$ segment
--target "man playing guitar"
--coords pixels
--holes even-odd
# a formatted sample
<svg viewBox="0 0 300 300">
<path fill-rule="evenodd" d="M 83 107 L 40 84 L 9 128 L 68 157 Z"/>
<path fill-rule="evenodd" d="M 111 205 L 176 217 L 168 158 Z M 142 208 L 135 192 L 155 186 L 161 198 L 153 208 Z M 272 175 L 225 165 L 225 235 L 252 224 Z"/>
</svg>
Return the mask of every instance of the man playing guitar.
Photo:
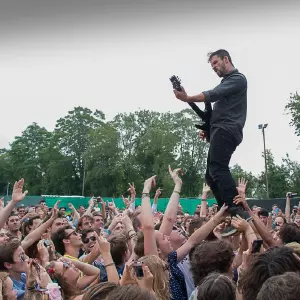
<svg viewBox="0 0 300 300">
<path fill-rule="evenodd" d="M 246 121 L 247 109 L 247 78 L 237 70 L 233 65 L 232 60 L 228 51 L 222 49 L 209 54 L 209 63 L 218 76 L 222 78 L 221 82 L 218 86 L 211 90 L 205 91 L 197 95 L 191 96 L 188 95 L 182 86 L 181 91 L 174 89 L 174 93 L 177 99 L 187 103 L 204 102 L 214 103 L 214 105 L 210 121 L 210 145 L 207 160 L 207 166 L 205 178 L 206 182 L 210 187 L 220 207 L 224 204 L 228 207 L 228 212 L 233 216 L 238 215 L 247 220 L 251 219 L 248 213 L 242 207 L 233 203 L 234 197 L 238 194 L 235 182 L 230 172 L 229 165 L 231 157 L 236 148 L 243 141 L 243 129 Z M 237 230 L 229 225 L 221 235 L 226 236 L 234 234 Z M 206 131 L 200 131 L 200 137 L 204 140 L 206 137 Z"/>
</svg>

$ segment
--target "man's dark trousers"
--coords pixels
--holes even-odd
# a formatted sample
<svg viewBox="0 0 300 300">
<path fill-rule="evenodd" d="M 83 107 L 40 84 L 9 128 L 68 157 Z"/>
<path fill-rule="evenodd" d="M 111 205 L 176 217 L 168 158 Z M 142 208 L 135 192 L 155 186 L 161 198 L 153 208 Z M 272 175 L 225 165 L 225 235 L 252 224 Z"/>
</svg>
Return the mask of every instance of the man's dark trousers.
<svg viewBox="0 0 300 300">
<path fill-rule="evenodd" d="M 230 172 L 229 166 L 230 160 L 232 155 L 236 149 L 237 143 L 233 136 L 224 130 L 219 128 L 215 133 L 210 143 L 210 147 L 208 153 L 206 174 L 205 177 L 206 182 L 210 187 L 218 203 L 219 209 L 224 203 L 231 208 L 237 206 L 233 204 L 233 200 L 236 195 L 238 195 L 236 184 Z"/>
</svg>

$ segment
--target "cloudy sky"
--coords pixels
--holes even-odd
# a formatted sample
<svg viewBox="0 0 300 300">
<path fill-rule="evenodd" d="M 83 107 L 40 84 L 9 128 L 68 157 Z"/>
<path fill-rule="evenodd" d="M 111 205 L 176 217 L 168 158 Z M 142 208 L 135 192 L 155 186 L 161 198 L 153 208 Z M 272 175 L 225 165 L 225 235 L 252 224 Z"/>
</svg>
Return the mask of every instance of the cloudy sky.
<svg viewBox="0 0 300 300">
<path fill-rule="evenodd" d="M 193 94 L 212 88 L 221 81 L 214 73 L 207 62 L 207 52 L 221 48 L 227 49 L 231 54 L 236 67 L 248 77 L 248 116 L 244 134 L 244 140 L 233 156 L 231 164 L 239 163 L 244 169 L 258 173 L 263 169 L 264 163 L 261 154 L 263 146 L 261 133 L 256 126 L 261 123 L 269 123 L 266 133 L 266 144 L 274 153 L 277 163 L 288 152 L 293 160 L 299 159 L 298 140 L 289 124 L 289 117 L 284 115 L 284 107 L 291 93 L 299 91 L 299 77 L 300 61 L 298 57 L 300 18 L 298 1 L 286 0 L 278 4 L 274 1 L 192 1 L 112 0 L 106 1 L 50 0 L 2 0 L 0 4 L 0 85 L 1 115 L 0 148 L 5 147 L 33 121 L 52 131 L 57 120 L 77 105 L 103 110 L 109 120 L 117 113 L 146 109 L 164 112 L 185 109 L 187 105 L 174 98 L 168 79 L 173 73 L 180 76 L 188 93 Z"/>
</svg>

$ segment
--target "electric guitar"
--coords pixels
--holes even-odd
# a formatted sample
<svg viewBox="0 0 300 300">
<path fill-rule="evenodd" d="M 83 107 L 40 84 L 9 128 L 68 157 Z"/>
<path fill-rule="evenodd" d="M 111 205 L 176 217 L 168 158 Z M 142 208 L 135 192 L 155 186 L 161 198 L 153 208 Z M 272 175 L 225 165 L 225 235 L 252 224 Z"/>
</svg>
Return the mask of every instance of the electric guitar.
<svg viewBox="0 0 300 300">
<path fill-rule="evenodd" d="M 204 131 L 206 135 L 206 139 L 209 143 L 210 137 L 210 121 L 212 113 L 212 108 L 211 103 L 207 102 L 205 102 L 205 110 L 203 111 L 194 103 L 188 103 L 190 106 L 194 111 L 200 118 L 202 122 L 200 123 L 202 124 L 195 124 L 196 128 Z M 182 91 L 181 85 L 181 81 L 178 76 L 173 75 L 170 79 L 174 89 L 178 91 Z"/>
</svg>

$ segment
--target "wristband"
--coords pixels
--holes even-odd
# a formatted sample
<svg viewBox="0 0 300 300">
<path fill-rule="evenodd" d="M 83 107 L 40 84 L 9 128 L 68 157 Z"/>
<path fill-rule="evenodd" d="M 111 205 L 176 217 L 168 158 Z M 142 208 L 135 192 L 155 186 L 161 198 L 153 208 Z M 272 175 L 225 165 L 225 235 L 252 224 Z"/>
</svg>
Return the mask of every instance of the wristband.
<svg viewBox="0 0 300 300">
<path fill-rule="evenodd" d="M 110 266 L 115 266 L 115 263 L 110 263 L 106 265 L 105 264 L 105 268 L 109 267 Z"/>
<path fill-rule="evenodd" d="M 176 193 L 180 195 L 180 192 L 179 192 L 175 190 L 174 189 L 173 193 Z"/>
</svg>

